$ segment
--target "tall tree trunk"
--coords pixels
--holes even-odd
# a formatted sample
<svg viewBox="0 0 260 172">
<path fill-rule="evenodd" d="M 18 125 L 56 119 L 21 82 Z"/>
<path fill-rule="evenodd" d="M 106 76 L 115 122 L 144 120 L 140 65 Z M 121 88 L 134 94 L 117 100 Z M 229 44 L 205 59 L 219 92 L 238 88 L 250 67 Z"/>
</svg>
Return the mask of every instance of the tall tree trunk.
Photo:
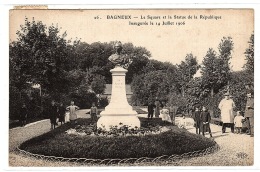
<svg viewBox="0 0 260 172">
<path fill-rule="evenodd" d="M 184 86 L 182 86 L 182 97 L 186 96 L 185 95 Z"/>
<path fill-rule="evenodd" d="M 214 88 L 211 88 L 211 96 L 213 99 L 214 93 Z"/>
</svg>

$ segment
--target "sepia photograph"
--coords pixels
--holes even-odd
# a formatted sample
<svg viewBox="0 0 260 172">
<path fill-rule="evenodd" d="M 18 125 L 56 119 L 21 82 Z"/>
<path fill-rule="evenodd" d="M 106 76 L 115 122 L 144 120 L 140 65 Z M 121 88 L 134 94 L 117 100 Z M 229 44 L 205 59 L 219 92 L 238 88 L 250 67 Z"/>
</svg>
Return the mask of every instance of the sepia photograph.
<svg viewBox="0 0 260 172">
<path fill-rule="evenodd" d="M 69 9 L 18 9 L 9 9 L 9 167 L 112 167 L 201 166 L 254 166 L 254 50 L 255 10 L 250 8 L 210 9 Z"/>
</svg>

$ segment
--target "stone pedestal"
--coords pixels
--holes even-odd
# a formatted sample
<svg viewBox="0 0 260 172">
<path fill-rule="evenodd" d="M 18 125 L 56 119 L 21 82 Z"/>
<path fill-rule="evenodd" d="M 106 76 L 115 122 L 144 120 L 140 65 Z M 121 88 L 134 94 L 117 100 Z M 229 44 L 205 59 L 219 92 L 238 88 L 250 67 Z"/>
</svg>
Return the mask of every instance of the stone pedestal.
<svg viewBox="0 0 260 172">
<path fill-rule="evenodd" d="M 104 129 L 109 130 L 110 126 L 119 126 L 119 123 L 133 127 L 140 127 L 140 122 L 137 116 L 137 112 L 133 110 L 131 106 L 128 103 L 126 95 L 125 77 L 127 70 L 121 67 L 117 66 L 113 69 L 109 71 L 112 73 L 112 86 L 111 99 L 109 104 L 105 109 L 105 110 L 100 113 L 101 117 L 99 119 L 97 123 L 97 127 L 106 128 Z"/>
</svg>

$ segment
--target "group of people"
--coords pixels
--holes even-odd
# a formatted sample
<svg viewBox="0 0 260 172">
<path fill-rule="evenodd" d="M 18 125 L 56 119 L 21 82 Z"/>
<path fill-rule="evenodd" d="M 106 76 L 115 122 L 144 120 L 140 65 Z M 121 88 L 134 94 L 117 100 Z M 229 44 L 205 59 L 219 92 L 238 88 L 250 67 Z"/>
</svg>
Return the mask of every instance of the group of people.
<svg viewBox="0 0 260 172">
<path fill-rule="evenodd" d="M 196 107 L 193 116 L 194 121 L 194 125 L 196 129 L 196 134 L 200 134 L 202 131 L 202 135 L 205 136 L 205 132 L 208 131 L 210 135 L 211 138 L 212 136 L 211 130 L 210 126 L 211 116 L 209 112 L 205 106 L 202 106 L 202 111 L 200 111 L 199 107 Z"/>
<path fill-rule="evenodd" d="M 254 136 L 254 100 L 251 93 L 247 93 L 247 99 L 244 116 L 242 116 L 241 111 L 234 112 L 235 106 L 236 108 L 234 101 L 230 97 L 229 93 L 224 93 L 224 99 L 220 101 L 218 108 L 220 109 L 221 113 L 222 129 L 222 133 L 226 133 L 226 127 L 230 126 L 232 133 L 236 133 L 240 134 L 244 123 L 246 120 L 248 131 L 247 135 Z M 73 123 L 77 123 L 77 116 L 76 112 L 80 108 L 74 104 L 72 100 L 70 106 L 66 107 L 61 102 L 58 107 L 53 99 L 48 110 L 49 117 L 51 125 L 51 129 L 54 129 L 57 124 L 58 126 L 57 119 L 61 124 L 65 123 L 66 111 L 70 112 L 69 113 L 68 120 Z M 156 118 L 162 117 L 162 120 L 172 122 L 175 126 L 175 119 L 178 107 L 171 104 L 168 108 L 164 105 L 156 98 L 155 102 L 150 101 L 148 105 L 148 119 L 152 119 L 155 114 Z M 211 116 L 206 107 L 202 105 L 202 110 L 197 106 L 193 114 L 194 124 L 196 129 L 196 133 L 204 135 L 207 130 L 212 138 L 210 126 Z M 25 126 L 26 122 L 27 116 L 28 111 L 25 104 L 23 104 L 20 110 L 20 122 L 21 126 Z M 98 109 L 93 102 L 90 111 L 91 123 L 97 121 L 97 117 Z M 163 108 L 167 110 L 167 113 L 162 110 Z"/>
<path fill-rule="evenodd" d="M 225 98 L 219 103 L 219 106 L 218 106 L 221 111 L 221 120 L 223 124 L 222 125 L 222 133 L 224 133 L 226 132 L 226 128 L 229 124 L 232 133 L 241 133 L 242 127 L 243 127 L 243 123 L 246 122 L 247 124 L 248 132 L 246 133 L 252 137 L 254 136 L 254 100 L 251 93 L 248 93 L 247 96 L 247 100 L 245 109 L 244 113 L 245 112 L 244 116 L 242 116 L 241 111 L 234 112 L 235 107 L 236 107 L 234 102 L 230 97 L 229 93 L 224 94 Z"/>
<path fill-rule="evenodd" d="M 247 99 L 244 116 L 242 114 L 241 110 L 236 112 L 234 111 L 236 107 L 234 101 L 230 97 L 229 93 L 224 93 L 224 99 L 221 100 L 218 107 L 220 109 L 221 113 L 220 117 L 222 122 L 222 133 L 225 133 L 227 126 L 230 126 L 231 132 L 239 134 L 242 132 L 242 128 L 245 124 L 242 123 L 246 122 L 248 130 L 247 134 L 253 137 L 254 135 L 254 100 L 251 93 L 247 93 Z M 156 118 L 161 117 L 163 121 L 167 121 L 172 122 L 175 126 L 175 118 L 177 111 L 178 107 L 172 104 L 168 107 L 163 106 L 161 102 L 156 98 L 155 102 L 150 101 L 148 105 L 148 119 L 152 119 L 154 114 Z M 194 125 L 196 129 L 195 133 L 205 135 L 206 130 L 210 135 L 212 137 L 210 126 L 211 116 L 209 110 L 204 106 L 199 106 L 201 107 L 196 107 L 193 113 Z"/>
<path fill-rule="evenodd" d="M 245 114 L 243 117 L 241 111 L 234 112 L 235 107 L 236 107 L 234 102 L 230 97 L 229 93 L 225 93 L 224 95 L 224 99 L 221 100 L 218 107 L 220 109 L 221 113 L 220 117 L 222 122 L 222 133 L 223 135 L 226 131 L 226 127 L 230 125 L 231 131 L 231 132 L 237 134 L 241 134 L 244 121 L 245 122 L 247 122 L 248 133 L 246 133 L 252 137 L 254 136 L 254 101 L 251 93 L 247 93 L 247 101 L 245 110 Z M 204 132 L 207 131 L 209 132 L 211 137 L 212 137 L 210 126 L 210 122 L 211 118 L 210 114 L 207 111 L 205 107 L 202 108 L 202 112 L 201 113 L 198 107 L 197 107 L 193 115 L 193 118 L 195 122 L 196 132 L 198 134 L 202 133 L 204 136 Z"/>
<path fill-rule="evenodd" d="M 74 124 L 77 123 L 77 115 L 76 111 L 80 109 L 79 107 L 74 104 L 74 101 L 71 101 L 70 106 L 65 107 L 63 103 L 56 103 L 54 102 L 56 101 L 52 100 L 50 105 L 47 109 L 48 116 L 50 120 L 51 125 L 51 129 L 55 129 L 55 128 L 60 121 L 61 125 L 69 121 Z M 27 115 L 28 117 L 28 111 L 26 106 L 24 102 L 20 110 L 19 116 L 20 126 L 22 126 L 22 127 L 26 125 Z M 91 123 L 96 122 L 97 120 L 97 116 L 98 110 L 94 103 L 92 103 L 92 107 L 90 109 Z"/>
<path fill-rule="evenodd" d="M 49 115 L 49 117 L 51 125 L 51 129 L 55 129 L 55 126 L 58 125 L 57 120 L 57 118 L 59 123 L 60 121 L 61 125 L 67 121 L 66 119 L 65 121 L 66 111 L 69 111 L 69 120 L 74 123 L 76 123 L 77 116 L 76 111 L 79 110 L 79 107 L 75 105 L 74 106 L 74 101 L 71 101 L 71 105 L 65 108 L 65 106 L 61 102 L 59 106 L 56 106 L 54 99 L 51 103 L 51 106 L 50 106 L 48 111 Z"/>
<path fill-rule="evenodd" d="M 175 123 L 175 117 L 177 112 L 177 108 L 179 107 L 175 106 L 173 105 L 175 104 L 172 104 L 168 107 L 167 108 L 164 104 L 159 101 L 157 97 L 156 98 L 156 99 L 154 103 L 151 100 L 148 104 L 147 110 L 148 112 L 148 119 L 152 119 L 154 115 L 156 119 L 157 118 L 161 117 L 159 116 L 162 115 L 162 120 L 165 121 L 169 121 L 169 122 L 171 121 L 174 125 Z M 168 114 L 164 113 L 163 108 L 165 108 L 166 107 L 166 108 L 169 112 L 169 116 L 168 118 Z M 162 112 L 161 110 L 162 108 Z"/>
</svg>

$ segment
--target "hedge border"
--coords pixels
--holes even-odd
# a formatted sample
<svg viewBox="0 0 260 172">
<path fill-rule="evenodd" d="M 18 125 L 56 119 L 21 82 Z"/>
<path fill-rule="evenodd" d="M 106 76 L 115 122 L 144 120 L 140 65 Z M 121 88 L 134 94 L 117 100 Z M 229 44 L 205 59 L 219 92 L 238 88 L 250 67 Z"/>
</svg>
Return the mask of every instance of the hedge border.
<svg viewBox="0 0 260 172">
<path fill-rule="evenodd" d="M 218 144 L 214 141 L 215 145 L 202 150 L 199 150 L 191 152 L 184 153 L 180 155 L 172 154 L 174 155 L 164 155 L 154 158 L 147 157 L 135 158 L 115 159 L 98 159 L 78 158 L 70 158 L 51 156 L 47 156 L 38 154 L 34 154 L 30 152 L 20 149 L 19 146 L 15 149 L 21 154 L 38 159 L 50 161 L 68 162 L 72 162 L 77 164 L 88 165 L 119 165 L 127 163 L 131 163 L 135 165 L 138 165 L 139 163 L 148 162 L 168 162 L 168 163 L 172 162 L 176 162 L 181 160 L 184 159 L 202 156 L 213 153 L 219 150 L 220 148 Z"/>
</svg>

